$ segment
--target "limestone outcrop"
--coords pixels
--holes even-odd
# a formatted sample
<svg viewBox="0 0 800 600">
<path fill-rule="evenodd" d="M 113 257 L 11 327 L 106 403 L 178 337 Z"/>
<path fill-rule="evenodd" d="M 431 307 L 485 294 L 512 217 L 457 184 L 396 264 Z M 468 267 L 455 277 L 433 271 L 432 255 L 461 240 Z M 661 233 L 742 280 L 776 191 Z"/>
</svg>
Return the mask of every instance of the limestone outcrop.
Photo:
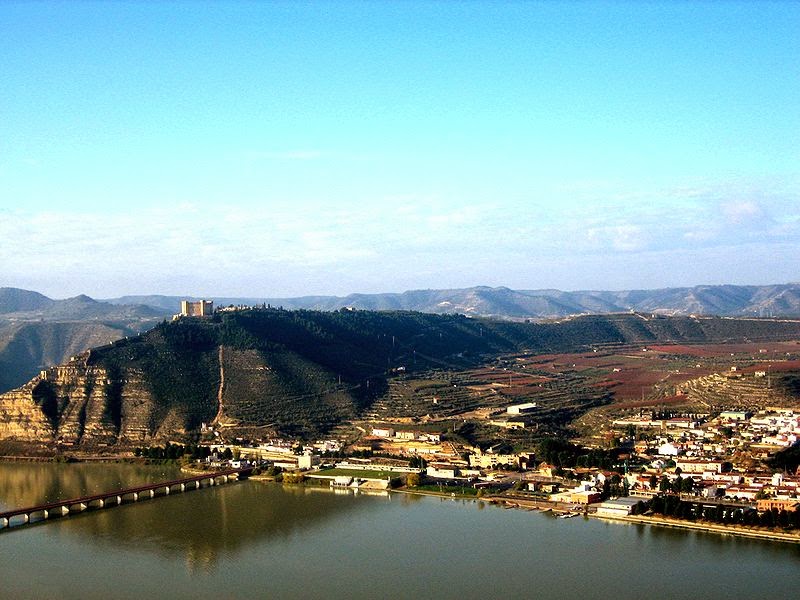
<svg viewBox="0 0 800 600">
<path fill-rule="evenodd" d="M 0 395 L 0 439 L 12 439 L 29 442 L 35 442 L 54 439 L 54 429 L 52 423 L 47 417 L 42 409 L 35 401 L 33 391 L 38 383 L 38 377 L 22 387 Z"/>
<path fill-rule="evenodd" d="M 144 443 L 162 437 L 163 418 L 154 419 L 155 403 L 140 369 L 130 368 L 114 373 L 101 366 L 87 364 L 87 354 L 75 357 L 66 364 L 44 370 L 24 386 L 0 395 L 0 438 L 29 442 L 60 442 L 66 445 L 104 445 L 118 442 L 128 444 Z"/>
<path fill-rule="evenodd" d="M 800 320 L 732 319 L 626 314 L 576 317 L 543 324 L 470 319 L 462 315 L 432 315 L 423 313 L 352 311 L 326 312 L 255 308 L 220 312 L 208 317 L 185 317 L 169 323 L 165 321 L 144 334 L 114 341 L 73 357 L 63 365 L 45 370 L 25 385 L 0 396 L 0 439 L 88 447 L 131 447 L 198 438 L 205 422 L 233 431 L 252 427 L 310 440 L 352 420 L 389 392 L 389 379 L 399 376 L 425 375 L 430 369 L 466 369 L 507 353 L 553 353 L 597 351 L 607 347 L 669 343 L 702 343 L 800 339 Z"/>
</svg>

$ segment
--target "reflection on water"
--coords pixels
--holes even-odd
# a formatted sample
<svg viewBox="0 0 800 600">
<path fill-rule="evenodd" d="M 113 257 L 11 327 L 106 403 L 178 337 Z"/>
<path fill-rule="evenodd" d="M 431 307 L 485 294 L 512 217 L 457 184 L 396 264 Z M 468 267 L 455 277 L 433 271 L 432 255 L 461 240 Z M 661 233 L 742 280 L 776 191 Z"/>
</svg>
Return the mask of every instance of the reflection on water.
<svg viewBox="0 0 800 600">
<path fill-rule="evenodd" d="M 286 538 L 299 529 L 314 528 L 318 522 L 360 508 L 353 491 L 319 487 L 285 486 L 254 481 L 241 481 L 211 488 L 203 488 L 76 515 L 36 525 L 49 528 L 47 534 L 53 537 L 74 536 L 89 539 L 92 543 L 121 547 L 131 550 L 153 552 L 167 556 L 184 555 L 189 570 L 206 569 L 213 565 L 221 554 L 230 555 L 243 551 L 252 544 L 273 538 Z M 182 477 L 178 468 L 111 464 L 63 465 L 42 463 L 26 464 L 0 464 L 0 505 L 14 508 Z M 333 495 L 349 496 L 353 502 L 330 502 L 326 497 Z M 389 493 L 381 492 L 369 496 L 390 500 Z M 5 531 L 4 535 L 21 535 L 23 531 Z M 360 491 L 357 496 L 368 496 Z"/>
<path fill-rule="evenodd" d="M 0 534 L 0 596 L 19 598 L 140 598 L 144 597 L 221 598 L 285 597 L 310 598 L 437 597 L 441 598 L 610 596 L 621 599 L 643 597 L 669 581 L 701 598 L 758 597 L 767 578 L 773 595 L 786 596 L 795 589 L 800 561 L 800 547 L 589 519 L 557 519 L 548 514 L 502 509 L 480 502 L 399 494 L 372 496 L 345 491 L 244 481 L 83 514 Z M 176 477 L 176 470 L 125 465 L 0 464 L 0 504 L 14 507 Z"/>
<path fill-rule="evenodd" d="M 295 486 L 282 486 L 245 481 L 156 499 L 84 516 L 85 522 L 67 524 L 60 530 L 65 535 L 88 535 L 93 542 L 155 552 L 167 556 L 184 555 L 189 569 L 207 569 L 215 563 L 220 555 L 230 556 L 245 551 L 253 544 L 289 537 L 298 530 L 315 527 L 318 522 L 359 508 L 357 502 L 327 502 L 314 491 Z"/>
<path fill-rule="evenodd" d="M 30 506 L 144 484 L 175 479 L 182 476 L 179 469 L 173 466 L 165 466 L 98 463 L 70 464 L 13 462 L 0 464 L 0 509 L 6 510 Z"/>
</svg>

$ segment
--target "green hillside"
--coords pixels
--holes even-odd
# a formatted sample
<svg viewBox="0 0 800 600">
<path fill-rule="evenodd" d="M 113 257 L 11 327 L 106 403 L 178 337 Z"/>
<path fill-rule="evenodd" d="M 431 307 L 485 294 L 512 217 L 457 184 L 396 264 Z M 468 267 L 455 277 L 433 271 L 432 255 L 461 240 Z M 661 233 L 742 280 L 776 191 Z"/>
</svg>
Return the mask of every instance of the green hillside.
<svg viewBox="0 0 800 600">
<path fill-rule="evenodd" d="M 242 426 L 273 426 L 286 433 L 308 437 L 325 431 L 339 423 L 354 418 L 386 392 L 388 379 L 396 373 L 468 367 L 507 352 L 570 352 L 611 344 L 663 342 L 705 342 L 800 337 L 800 322 L 652 317 L 631 314 L 581 317 L 547 324 L 519 323 L 472 319 L 459 315 L 437 315 L 409 312 L 338 311 L 330 312 L 254 309 L 214 315 L 211 319 L 184 319 L 160 325 L 144 335 L 92 350 L 87 364 L 107 367 L 112 379 L 108 389 L 108 412 L 113 421 L 125 413 L 120 393 L 116 401 L 114 378 L 124 378 L 127 369 L 142 373 L 156 410 L 151 413 L 149 429 L 155 431 L 166 417 L 177 419 L 183 429 L 193 430 L 217 416 L 221 396 L 225 419 Z"/>
</svg>

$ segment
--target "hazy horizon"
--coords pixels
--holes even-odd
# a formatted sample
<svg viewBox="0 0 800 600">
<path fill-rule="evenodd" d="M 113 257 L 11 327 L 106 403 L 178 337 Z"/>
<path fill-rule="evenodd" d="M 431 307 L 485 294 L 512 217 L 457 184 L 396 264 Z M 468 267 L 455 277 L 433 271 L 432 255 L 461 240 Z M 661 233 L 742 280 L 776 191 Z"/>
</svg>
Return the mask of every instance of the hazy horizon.
<svg viewBox="0 0 800 600">
<path fill-rule="evenodd" d="M 118 3 L 9 2 L 0 5 L 0 52 L 4 63 L 0 129 L 0 285 L 34 290 L 59 299 L 85 293 L 95 299 L 147 294 L 274 298 L 492 286 L 523 290 L 626 290 L 725 284 L 761 285 L 799 280 L 800 264 L 800 3 L 550 2 L 442 3 Z"/>
<path fill-rule="evenodd" d="M 237 294 L 199 293 L 190 290 L 178 293 L 141 292 L 137 293 L 106 296 L 94 296 L 82 292 L 69 296 L 48 294 L 42 291 L 12 286 L 0 285 L 0 289 L 4 288 L 21 289 L 25 291 L 40 293 L 54 300 L 64 300 L 84 295 L 98 301 L 116 300 L 128 297 L 158 297 L 196 299 L 242 299 L 258 301 L 265 300 L 290 300 L 306 297 L 313 298 L 317 297 L 324 298 L 344 298 L 355 295 L 400 295 L 410 293 L 433 291 L 453 291 L 468 290 L 478 288 L 501 289 L 509 289 L 514 292 L 532 293 L 553 291 L 567 293 L 615 293 L 635 291 L 657 291 L 669 289 L 692 289 L 698 287 L 710 287 L 732 285 L 739 285 L 753 287 L 786 286 L 800 285 L 800 282 L 787 281 L 758 284 L 698 284 L 690 286 L 675 286 L 656 288 L 603 289 L 597 288 L 570 289 L 550 288 L 511 288 L 502 285 L 492 286 L 487 286 L 480 284 L 455 288 L 412 288 L 401 290 L 388 290 L 376 292 L 365 292 L 355 291 L 344 294 L 317 294 L 313 293 L 294 296 L 277 296 L 249 293 Z"/>
</svg>

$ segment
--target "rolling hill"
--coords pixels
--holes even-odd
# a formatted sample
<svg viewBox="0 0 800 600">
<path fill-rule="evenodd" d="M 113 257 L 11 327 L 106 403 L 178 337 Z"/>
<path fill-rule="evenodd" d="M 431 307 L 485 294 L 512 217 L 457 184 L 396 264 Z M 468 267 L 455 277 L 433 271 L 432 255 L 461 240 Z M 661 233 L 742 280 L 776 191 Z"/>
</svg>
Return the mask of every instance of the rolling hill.
<svg viewBox="0 0 800 600">
<path fill-rule="evenodd" d="M 571 315 L 637 312 L 676 315 L 765 316 L 800 316 L 800 284 L 781 284 L 764 286 L 701 286 L 655 290 L 603 291 L 514 290 L 504 287 L 491 288 L 483 286 L 461 289 L 423 290 L 381 294 L 352 294 L 348 296 L 309 296 L 294 298 L 247 298 L 213 297 L 217 306 L 240 305 L 258 306 L 267 305 L 293 309 L 332 311 L 347 307 L 369 310 L 392 311 L 403 310 L 442 314 L 458 313 L 476 317 L 487 317 L 520 321 L 561 318 Z M 60 363 L 95 344 L 146 330 L 161 320 L 179 312 L 181 297 L 157 295 L 124 297 L 101 301 L 82 295 L 62 300 L 55 300 L 33 291 L 5 287 L 0 289 L 0 393 L 22 384 L 42 368 Z"/>
<path fill-rule="evenodd" d="M 40 370 L 66 361 L 71 356 L 95 346 L 149 329 L 166 316 L 167 312 L 143 305 L 118 305 L 97 301 L 84 295 L 62 300 L 54 300 L 36 292 L 14 288 L 0 288 L 0 392 L 22 385 Z"/>
<path fill-rule="evenodd" d="M 134 333 L 131 329 L 102 323 L 60 322 L 26 322 L 0 325 L 0 392 L 9 390 L 24 384 L 42 369 L 65 362 L 72 356 L 80 353 L 91 347 L 101 345 Z"/>
<path fill-rule="evenodd" d="M 405 311 L 385 312 L 344 310 L 335 312 L 259 309 L 216 314 L 213 318 L 187 318 L 160 324 L 146 333 L 96 348 L 39 375 L 20 388 L 0 395 L 0 439 L 52 442 L 58 440 L 65 444 L 130 446 L 195 435 L 203 422 L 232 427 L 269 427 L 281 433 L 308 438 L 322 434 L 338 424 L 355 419 L 386 392 L 389 380 L 398 369 L 408 375 L 431 368 L 458 369 L 478 364 L 508 352 L 570 352 L 616 344 L 668 342 L 711 342 L 800 338 L 800 321 L 747 319 L 670 317 L 633 314 L 578 317 L 542 324 L 468 318 L 461 315 L 436 315 Z"/>
<path fill-rule="evenodd" d="M 417 290 L 399 293 L 353 294 L 346 296 L 310 296 L 291 298 L 238 298 L 209 296 L 218 306 L 267 304 L 291 309 L 334 310 L 347 307 L 369 310 L 407 310 L 440 314 L 452 313 L 508 319 L 547 319 L 579 314 L 602 314 L 633 311 L 677 315 L 759 316 L 800 316 L 800 284 L 777 284 L 761 286 L 736 286 L 732 285 L 702 286 L 648 290 L 605 291 L 514 290 L 504 287 L 489 287 L 481 286 L 461 289 Z M 126 296 L 106 301 L 118 304 L 142 304 L 164 311 L 178 312 L 181 296 Z"/>
</svg>

